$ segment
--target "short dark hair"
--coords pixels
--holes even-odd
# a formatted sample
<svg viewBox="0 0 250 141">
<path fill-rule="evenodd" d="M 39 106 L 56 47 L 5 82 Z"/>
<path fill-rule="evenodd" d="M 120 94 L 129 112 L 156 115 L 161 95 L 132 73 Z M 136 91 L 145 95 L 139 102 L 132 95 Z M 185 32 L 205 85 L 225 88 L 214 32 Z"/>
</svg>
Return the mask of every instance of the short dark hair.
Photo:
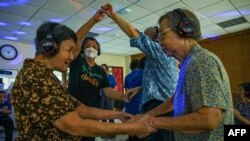
<svg viewBox="0 0 250 141">
<path fill-rule="evenodd" d="M 96 42 L 98 49 L 98 55 L 102 54 L 101 53 L 100 49 L 101 51 L 100 43 L 93 37 L 85 37 L 83 41 L 82 40 L 81 49 L 81 54 L 83 54 L 84 50 L 84 46 L 87 42 L 88 41 L 90 40 Z"/>
<path fill-rule="evenodd" d="M 136 59 L 134 60 L 132 60 L 130 64 L 130 69 L 133 70 L 137 68 L 140 68 L 140 61 Z"/>
<path fill-rule="evenodd" d="M 40 47 L 41 42 L 47 38 L 48 34 L 51 34 L 53 38 L 53 39 L 57 44 L 58 48 L 64 40 L 73 39 L 75 43 L 76 41 L 77 43 L 77 38 L 76 34 L 73 30 L 68 27 L 64 25 L 58 24 L 60 23 L 50 22 L 45 22 L 40 25 L 41 26 L 37 29 L 36 34 L 35 42 L 36 50 L 36 55 L 38 55 L 42 54 Z"/>
<path fill-rule="evenodd" d="M 192 22 L 194 30 L 192 35 L 186 38 L 191 38 L 197 41 L 201 38 L 201 33 L 200 24 L 198 18 L 193 13 L 186 9 L 175 9 L 169 12 L 168 12 L 160 17 L 158 21 L 159 25 L 164 19 L 167 19 L 168 23 L 167 23 L 169 27 L 179 35 L 177 31 L 178 24 L 183 20 L 183 15 L 182 15 L 178 12 L 177 11 L 181 10 L 184 15 L 185 13 L 186 18 Z M 184 38 L 186 37 L 182 37 Z"/>
<path fill-rule="evenodd" d="M 238 86 L 242 88 L 243 88 L 245 96 L 249 98 L 250 98 L 250 82 L 245 82 L 238 85 Z"/>
<path fill-rule="evenodd" d="M 106 71 L 109 71 L 109 66 L 108 68 L 107 64 L 101 64 L 101 68 L 102 67 L 104 66 Z"/>
</svg>

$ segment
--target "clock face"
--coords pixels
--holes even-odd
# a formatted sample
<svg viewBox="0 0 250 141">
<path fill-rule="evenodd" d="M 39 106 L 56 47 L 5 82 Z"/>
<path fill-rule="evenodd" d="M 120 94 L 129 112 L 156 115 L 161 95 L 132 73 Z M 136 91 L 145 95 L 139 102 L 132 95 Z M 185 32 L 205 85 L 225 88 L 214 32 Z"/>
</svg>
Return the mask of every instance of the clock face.
<svg viewBox="0 0 250 141">
<path fill-rule="evenodd" d="M 4 59 L 8 60 L 12 60 L 16 58 L 18 54 L 17 50 L 14 46 L 10 45 L 4 45 L 0 47 L 0 56 Z"/>
</svg>

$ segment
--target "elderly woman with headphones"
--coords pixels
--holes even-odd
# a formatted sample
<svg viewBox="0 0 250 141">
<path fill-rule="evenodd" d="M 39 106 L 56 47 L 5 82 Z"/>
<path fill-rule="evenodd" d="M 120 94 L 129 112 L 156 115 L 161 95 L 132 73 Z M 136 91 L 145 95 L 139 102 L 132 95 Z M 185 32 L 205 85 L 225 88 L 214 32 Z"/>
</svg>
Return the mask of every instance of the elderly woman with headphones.
<svg viewBox="0 0 250 141">
<path fill-rule="evenodd" d="M 160 43 L 163 49 L 168 56 L 172 56 L 180 62 L 181 70 L 180 68 L 179 78 L 175 92 L 173 96 L 157 107 L 150 111 L 145 116 L 152 115 L 147 122 L 150 126 L 159 129 L 166 129 L 174 131 L 176 141 L 198 141 L 202 140 L 211 141 L 220 141 L 224 140 L 224 125 L 230 124 L 234 124 L 233 115 L 233 105 L 228 75 L 221 61 L 216 55 L 198 45 L 198 41 L 201 35 L 200 25 L 196 16 L 191 12 L 185 9 L 175 9 L 161 16 L 158 22 L 160 27 L 159 31 Z M 121 17 L 113 12 L 111 4 L 107 4 L 102 7 L 107 15 L 118 23 L 121 22 Z M 171 111 L 174 110 L 174 117 L 156 117 Z M 162 77 L 167 77 L 163 75 Z"/>
<path fill-rule="evenodd" d="M 16 122 L 19 133 L 16 139 L 18 141 L 37 140 L 44 141 L 63 141 L 61 140 L 79 141 L 81 136 L 86 136 L 90 137 L 97 136 L 123 134 L 128 134 L 140 136 L 144 136 L 155 130 L 153 128 L 149 128 L 143 122 L 115 124 L 98 122 L 100 120 L 108 118 L 126 117 L 130 117 L 130 115 L 121 112 L 111 111 L 107 111 L 95 108 L 89 107 L 72 97 L 53 73 L 54 69 L 61 72 L 66 72 L 68 67 L 71 62 L 80 51 L 80 39 L 86 35 L 88 31 L 92 26 L 103 18 L 102 10 L 99 10 L 89 21 L 80 28 L 76 36 L 75 32 L 66 26 L 61 24 L 48 22 L 41 25 L 38 29 L 36 35 L 36 55 L 34 59 L 29 58 L 24 60 L 24 64 L 17 76 L 12 90 L 13 98 L 13 103 L 15 110 L 15 114 Z M 96 48 L 90 42 L 89 49 L 85 51 L 88 56 L 93 52 L 91 47 Z M 95 81 L 90 81 L 96 84 Z"/>
</svg>

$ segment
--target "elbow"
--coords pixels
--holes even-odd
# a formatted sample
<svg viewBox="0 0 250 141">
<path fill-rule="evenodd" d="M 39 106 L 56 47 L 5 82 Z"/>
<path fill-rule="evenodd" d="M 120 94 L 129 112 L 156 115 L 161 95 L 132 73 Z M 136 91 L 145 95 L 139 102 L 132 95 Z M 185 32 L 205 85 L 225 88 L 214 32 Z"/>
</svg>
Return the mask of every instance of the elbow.
<svg viewBox="0 0 250 141">
<path fill-rule="evenodd" d="M 222 120 L 222 115 L 219 116 L 209 117 L 208 118 L 206 124 L 206 125 L 207 130 L 214 130 L 218 128 L 219 128 L 220 124 Z"/>
<path fill-rule="evenodd" d="M 208 122 L 206 127 L 208 128 L 206 129 L 211 131 L 216 129 L 219 128 L 220 122 L 219 121 L 217 122 L 218 121 L 214 121 L 212 122 Z"/>
</svg>

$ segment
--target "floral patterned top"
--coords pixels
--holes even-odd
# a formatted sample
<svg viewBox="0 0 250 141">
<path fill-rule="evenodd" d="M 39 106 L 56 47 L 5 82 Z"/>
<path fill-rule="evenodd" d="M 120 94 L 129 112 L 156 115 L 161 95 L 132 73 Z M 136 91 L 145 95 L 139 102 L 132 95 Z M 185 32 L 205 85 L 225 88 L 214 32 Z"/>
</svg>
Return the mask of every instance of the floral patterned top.
<svg viewBox="0 0 250 141">
<path fill-rule="evenodd" d="M 19 129 L 19 134 L 15 140 L 20 141 L 69 141 L 67 140 L 74 141 L 80 140 L 80 137 L 73 136 L 61 131 L 52 125 L 52 122 L 56 120 L 62 116 L 70 112 L 75 111 L 75 108 L 79 106 L 81 102 L 79 102 L 69 95 L 65 88 L 62 86 L 60 82 L 49 68 L 37 61 L 33 59 L 25 59 L 23 67 L 18 74 L 12 90 L 13 98 L 13 103 L 15 110 L 15 115 L 18 131 Z"/>
<path fill-rule="evenodd" d="M 197 44 L 192 49 L 181 65 L 181 70 L 179 78 L 177 85 L 177 88 L 174 100 L 174 111 L 175 117 L 182 116 L 196 111 L 204 106 L 209 107 L 217 107 L 222 109 L 223 118 L 218 128 L 212 131 L 208 131 L 197 134 L 188 134 L 177 132 L 175 132 L 175 136 L 177 141 L 223 141 L 224 135 L 224 125 L 230 125 L 234 124 L 233 105 L 231 94 L 229 79 L 225 69 L 223 65 L 217 56 L 207 50 L 202 48 Z"/>
<path fill-rule="evenodd" d="M 145 63 L 145 65 L 143 71 L 143 76 L 142 87 L 142 105 L 148 102 L 153 99 L 164 101 L 168 99 L 173 95 L 175 91 L 178 78 L 178 70 L 176 60 L 172 57 L 167 56 L 162 49 L 162 48 L 159 43 L 152 41 L 148 36 L 143 33 L 141 33 L 138 37 L 130 39 L 130 46 L 132 47 L 136 47 L 146 54 L 147 56 Z"/>
</svg>

